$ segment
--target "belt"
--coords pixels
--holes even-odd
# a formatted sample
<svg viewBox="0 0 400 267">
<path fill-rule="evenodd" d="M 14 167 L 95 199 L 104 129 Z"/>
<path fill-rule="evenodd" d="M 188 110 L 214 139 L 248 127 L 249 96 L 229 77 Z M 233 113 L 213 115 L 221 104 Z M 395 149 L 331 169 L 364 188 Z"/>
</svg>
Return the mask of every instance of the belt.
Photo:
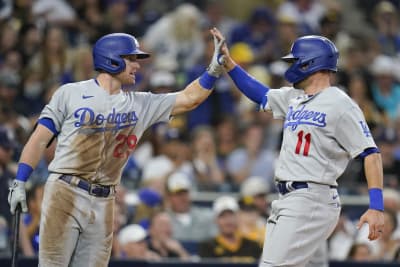
<svg viewBox="0 0 400 267">
<path fill-rule="evenodd" d="M 277 183 L 277 189 L 280 194 L 284 195 L 295 190 L 299 189 L 308 188 L 309 186 L 307 182 L 293 181 L 280 181 L 278 182 Z M 331 188 L 337 188 L 336 186 L 330 185 L 328 186 Z"/>
<path fill-rule="evenodd" d="M 69 175 L 60 175 L 59 179 L 71 185 L 77 186 L 78 187 L 86 191 L 91 195 L 98 197 L 107 197 L 111 194 L 115 193 L 115 186 L 112 185 L 108 186 L 97 184 L 93 184 L 86 181 L 75 176 Z"/>
</svg>

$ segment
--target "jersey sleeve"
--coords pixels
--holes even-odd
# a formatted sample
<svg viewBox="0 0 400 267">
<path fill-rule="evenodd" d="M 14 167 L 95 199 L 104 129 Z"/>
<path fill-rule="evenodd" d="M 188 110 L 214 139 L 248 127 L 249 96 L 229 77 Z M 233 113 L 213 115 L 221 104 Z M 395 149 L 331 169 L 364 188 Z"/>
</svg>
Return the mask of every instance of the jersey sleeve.
<svg viewBox="0 0 400 267">
<path fill-rule="evenodd" d="M 68 102 L 67 97 L 68 99 L 67 92 L 67 86 L 65 85 L 57 89 L 53 95 L 50 101 L 44 108 L 41 113 L 39 117 L 39 119 L 44 118 L 48 118 L 52 120 L 54 124 L 57 131 L 60 132 L 61 130 L 62 125 L 68 113 L 67 109 L 67 105 L 66 103 Z"/>
<path fill-rule="evenodd" d="M 276 119 L 284 119 L 286 115 L 288 108 L 290 99 L 294 97 L 298 96 L 303 92 L 290 87 L 282 87 L 284 88 L 276 89 L 271 89 L 267 92 L 267 96 L 268 100 L 266 107 L 265 105 L 265 110 L 271 111 L 273 113 L 273 117 Z"/>
<path fill-rule="evenodd" d="M 338 120 L 334 133 L 335 137 L 339 143 L 351 156 L 353 158 L 357 157 L 361 153 L 367 148 L 376 146 L 371 133 L 363 115 L 362 111 L 357 106 L 353 106 L 345 111 Z"/>
<path fill-rule="evenodd" d="M 174 106 L 177 95 L 177 93 L 157 94 L 145 93 L 144 113 L 145 115 L 143 119 L 144 121 L 144 126 L 148 127 L 158 122 L 165 122 L 169 120 L 173 106 Z"/>
</svg>

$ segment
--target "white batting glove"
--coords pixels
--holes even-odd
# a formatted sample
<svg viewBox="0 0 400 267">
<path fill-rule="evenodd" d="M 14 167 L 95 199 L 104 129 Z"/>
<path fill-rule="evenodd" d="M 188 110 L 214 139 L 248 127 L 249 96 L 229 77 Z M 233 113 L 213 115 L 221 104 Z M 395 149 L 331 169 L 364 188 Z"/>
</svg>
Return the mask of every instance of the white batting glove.
<svg viewBox="0 0 400 267">
<path fill-rule="evenodd" d="M 18 204 L 20 204 L 21 207 L 23 212 L 28 212 L 27 204 L 26 201 L 26 197 L 25 182 L 14 179 L 13 183 L 12 184 L 9 189 L 8 200 L 9 206 L 10 204 L 10 210 L 13 215 L 14 215 Z"/>
<path fill-rule="evenodd" d="M 215 77 L 219 77 L 224 71 L 224 67 L 223 66 L 225 58 L 225 56 L 221 53 L 221 49 L 224 43 L 225 43 L 225 39 L 221 39 L 219 42 L 215 35 L 214 37 L 213 35 L 214 47 L 214 51 L 211 62 L 207 69 L 208 74 L 209 74 Z"/>
</svg>

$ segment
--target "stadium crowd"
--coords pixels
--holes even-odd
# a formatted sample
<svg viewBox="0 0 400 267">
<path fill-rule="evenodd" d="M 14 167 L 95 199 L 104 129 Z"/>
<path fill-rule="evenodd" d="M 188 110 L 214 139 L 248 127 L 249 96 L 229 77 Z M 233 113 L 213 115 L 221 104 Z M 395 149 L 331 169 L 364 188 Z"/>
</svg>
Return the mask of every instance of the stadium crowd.
<svg viewBox="0 0 400 267">
<path fill-rule="evenodd" d="M 287 67 L 279 58 L 290 50 L 290 45 L 297 37 L 308 34 L 324 35 L 336 43 L 340 53 L 339 70 L 333 83 L 345 91 L 362 109 L 382 155 L 384 172 L 385 230 L 380 241 L 369 242 L 363 229 L 357 231 L 352 217 L 344 211 L 338 225 L 328 242 L 331 260 L 400 261 L 400 116 L 400 5 L 398 1 L 325 0 L 219 1 L 214 0 L 172 1 L 142 0 L 0 0 L 0 175 L 0 256 L 10 256 L 11 216 L 7 202 L 8 186 L 14 177 L 21 150 L 33 128 L 41 110 L 61 84 L 95 78 L 92 62 L 91 45 L 102 35 L 113 32 L 131 33 L 140 40 L 142 50 L 151 52 L 152 57 L 142 63 L 134 90 L 157 93 L 181 90 L 204 71 L 213 53 L 213 43 L 208 29 L 215 25 L 225 34 L 233 59 L 255 77 L 273 89 L 286 85 L 283 74 Z M 244 97 L 225 76 L 217 81 L 214 93 L 196 109 L 186 115 L 173 118 L 170 123 L 153 125 L 131 155 L 123 173 L 122 182 L 117 190 L 112 257 L 157 260 L 169 257 L 191 260 L 218 258 L 241 262 L 257 261 L 261 251 L 269 203 L 268 196 L 275 193 L 273 175 L 281 138 L 281 124 Z M 28 201 L 29 213 L 24 214 L 21 226 L 20 250 L 24 256 L 35 256 L 38 250 L 40 211 L 44 183 L 48 175 L 47 166 L 51 160 L 55 146 L 54 142 L 29 180 Z M 367 192 L 361 161 L 354 159 L 338 182 L 341 195 L 366 196 Z M 219 197 L 204 206 L 195 204 L 192 196 L 198 192 L 218 192 Z"/>
</svg>

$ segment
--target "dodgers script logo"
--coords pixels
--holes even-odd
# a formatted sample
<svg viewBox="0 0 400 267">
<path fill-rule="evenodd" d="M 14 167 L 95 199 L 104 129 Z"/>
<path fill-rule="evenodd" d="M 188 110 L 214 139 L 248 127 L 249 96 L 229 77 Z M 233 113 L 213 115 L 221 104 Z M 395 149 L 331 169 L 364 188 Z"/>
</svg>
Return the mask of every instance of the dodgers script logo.
<svg viewBox="0 0 400 267">
<path fill-rule="evenodd" d="M 292 106 L 289 106 L 289 109 L 287 113 L 284 125 L 284 128 L 291 127 L 292 131 L 296 130 L 297 126 L 302 124 L 311 125 L 318 127 L 325 127 L 326 125 L 326 113 L 316 111 L 308 110 L 305 109 L 305 105 L 302 105 L 299 109 L 295 110 L 294 110 Z"/>
<path fill-rule="evenodd" d="M 117 130 L 133 126 L 135 126 L 138 120 L 138 118 L 135 111 L 128 112 L 122 113 L 117 113 L 113 107 L 112 112 L 106 115 L 101 114 L 97 114 L 90 108 L 86 107 L 82 107 L 77 109 L 74 113 L 74 117 L 78 120 L 74 123 L 75 127 L 80 128 L 83 126 L 93 126 L 90 128 L 86 128 L 80 129 L 82 133 L 89 133 L 109 131 L 117 131 Z M 104 123 L 107 123 L 108 127 L 104 127 Z"/>
</svg>

